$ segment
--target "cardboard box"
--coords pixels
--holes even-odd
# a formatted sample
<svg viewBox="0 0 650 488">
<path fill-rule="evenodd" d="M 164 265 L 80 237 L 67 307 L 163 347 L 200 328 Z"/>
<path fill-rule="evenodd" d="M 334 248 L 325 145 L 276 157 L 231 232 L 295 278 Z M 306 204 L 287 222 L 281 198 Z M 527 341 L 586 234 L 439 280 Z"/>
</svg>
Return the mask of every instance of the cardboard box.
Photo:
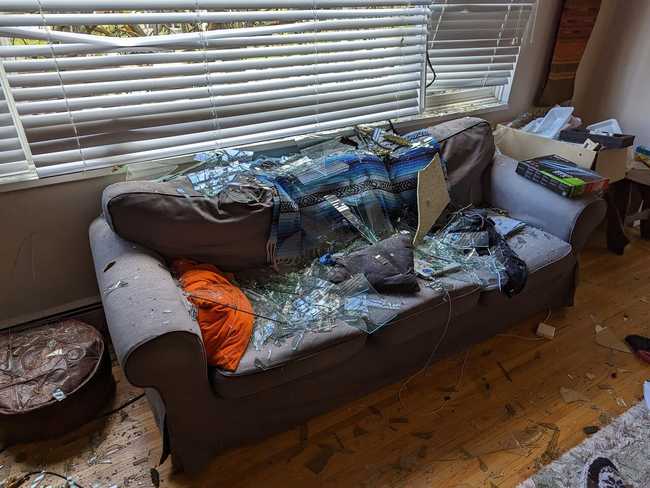
<svg viewBox="0 0 650 488">
<path fill-rule="evenodd" d="M 547 138 L 501 125 L 498 125 L 494 132 L 495 142 L 499 150 L 504 154 L 516 160 L 521 161 L 551 154 L 555 154 L 571 161 L 582 167 L 594 170 L 601 175 L 609 179 L 610 183 L 625 179 L 628 161 L 633 158 L 631 148 L 615 149 L 608 149 L 597 151 L 586 149 L 580 145 Z"/>
</svg>

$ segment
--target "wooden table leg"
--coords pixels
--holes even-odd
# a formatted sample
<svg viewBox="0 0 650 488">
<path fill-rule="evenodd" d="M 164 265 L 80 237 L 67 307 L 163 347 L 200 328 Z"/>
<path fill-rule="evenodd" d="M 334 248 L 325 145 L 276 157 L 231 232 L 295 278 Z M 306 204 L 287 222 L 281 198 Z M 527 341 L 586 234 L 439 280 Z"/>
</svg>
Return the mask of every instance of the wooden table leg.
<svg viewBox="0 0 650 488">
<path fill-rule="evenodd" d="M 641 211 L 650 209 L 650 186 L 645 185 L 641 183 L 635 182 L 635 184 L 639 191 L 641 195 L 642 201 Z M 640 221 L 640 234 L 642 239 L 646 240 L 650 240 L 650 218 L 642 218 Z"/>
<path fill-rule="evenodd" d="M 625 248 L 629 241 L 624 232 L 624 221 L 630 196 L 630 182 L 626 179 L 611 184 L 605 196 L 608 205 L 607 212 L 607 246 L 609 250 L 622 256 Z"/>
</svg>

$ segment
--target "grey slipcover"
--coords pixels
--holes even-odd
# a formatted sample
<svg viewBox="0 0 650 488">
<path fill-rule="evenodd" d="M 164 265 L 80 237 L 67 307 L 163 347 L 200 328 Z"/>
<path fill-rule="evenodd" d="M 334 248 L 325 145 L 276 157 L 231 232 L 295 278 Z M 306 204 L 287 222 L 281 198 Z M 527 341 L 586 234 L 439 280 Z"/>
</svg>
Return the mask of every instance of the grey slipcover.
<svg viewBox="0 0 650 488">
<path fill-rule="evenodd" d="M 185 301 L 160 256 L 147 248 L 127 241 L 117 235 L 102 217 L 91 224 L 90 237 L 97 277 L 109 329 L 118 359 L 130 383 L 145 388 L 157 423 L 171 450 L 174 465 L 195 474 L 218 452 L 285 430 L 348 401 L 403 378 L 422 367 L 444 330 L 449 311 L 447 302 L 430 290 L 405 302 L 404 314 L 375 334 L 365 337 L 340 329 L 331 335 L 315 338 L 312 350 L 295 351 L 295 364 L 290 350 L 278 351 L 278 366 L 253 373 L 250 356 L 243 363 L 240 379 L 236 373 L 228 376 L 208 368 L 198 325 L 188 313 Z M 436 354 L 437 358 L 482 340 L 533 314 L 572 303 L 577 273 L 576 254 L 605 214 L 605 203 L 594 195 L 571 201 L 531 183 L 514 173 L 514 161 L 497 156 L 496 164 L 488 165 L 477 179 L 474 175 L 457 175 L 474 198 L 482 197 L 486 204 L 505 208 L 515 217 L 526 221 L 535 227 L 511 238 L 516 251 L 529 263 L 531 273 L 524 291 L 510 299 L 497 290 L 479 292 L 472 287 L 459 284 L 457 293 L 452 289 L 452 316 L 447 333 Z M 127 286 L 108 291 L 119 279 L 128 282 Z"/>
<path fill-rule="evenodd" d="M 469 204 L 478 205 L 484 201 L 483 183 L 484 177 L 492 162 L 495 150 L 495 146 L 491 126 L 487 121 L 473 117 L 462 117 L 427 128 L 440 144 L 441 157 L 444 161 L 447 171 L 448 188 L 451 202 L 458 207 L 463 207 Z"/>
<path fill-rule="evenodd" d="M 135 181 L 115 183 L 104 190 L 102 201 L 103 215 L 117 234 L 126 239 L 146 246 L 167 258 L 185 257 L 216 264 L 229 272 L 267 264 L 267 243 L 271 227 L 272 207 L 271 190 L 260 185 L 248 185 L 230 188 L 213 198 L 207 198 L 193 189 L 189 181 L 184 178 L 170 182 Z"/>
<path fill-rule="evenodd" d="M 225 398 L 236 398 L 251 395 L 261 390 L 275 387 L 279 385 L 329 368 L 338 363 L 344 362 L 359 351 L 366 343 L 367 333 L 340 322 L 331 332 L 325 333 L 307 332 L 294 351 L 291 339 L 280 345 L 269 344 L 258 352 L 251 342 L 235 373 L 211 368 L 212 385 L 216 393 Z"/>
</svg>

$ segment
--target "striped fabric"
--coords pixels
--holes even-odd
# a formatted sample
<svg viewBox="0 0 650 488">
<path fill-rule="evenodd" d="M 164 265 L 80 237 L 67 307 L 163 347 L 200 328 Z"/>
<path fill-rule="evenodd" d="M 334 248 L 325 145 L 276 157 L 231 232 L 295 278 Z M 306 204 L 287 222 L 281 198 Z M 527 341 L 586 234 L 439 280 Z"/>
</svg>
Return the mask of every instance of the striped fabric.
<svg viewBox="0 0 650 488">
<path fill-rule="evenodd" d="M 426 166 L 440 150 L 437 140 L 426 130 L 419 130 L 400 137 L 375 128 L 370 138 L 360 133 L 359 140 L 366 149 L 348 149 L 334 150 L 325 156 L 313 159 L 299 156 L 271 157 L 259 157 L 253 160 L 253 154 L 240 151 L 230 153 L 219 151 L 200 154 L 196 159 L 204 164 L 186 174 L 196 190 L 212 198 L 226 185 L 235 184 L 242 178 L 249 180 L 253 178 L 274 189 L 273 221 L 267 247 L 268 262 L 272 264 L 297 264 L 304 260 L 314 258 L 326 250 L 343 245 L 359 237 L 359 233 L 325 197 L 333 196 L 348 206 L 356 217 L 364 223 L 378 239 L 388 236 L 393 230 L 392 221 L 404 214 L 405 208 L 415 213 L 416 205 L 417 172 Z"/>
<path fill-rule="evenodd" d="M 316 163 L 326 167 L 344 162 L 350 167 L 347 171 L 306 185 L 291 177 L 279 177 L 275 179 L 277 199 L 270 245 L 272 249 L 272 262 L 291 262 L 303 258 L 312 258 L 330 247 L 333 242 L 340 244 L 358 237 L 358 233 L 337 211 L 324 197 L 333 194 L 350 207 L 369 227 L 376 227 L 380 219 L 394 219 L 402 213 L 404 207 L 414 211 L 416 204 L 417 172 L 427 165 L 439 150 L 439 145 L 427 130 L 419 130 L 403 136 L 413 145 L 395 148 L 384 160 L 372 152 L 373 144 L 369 144 L 368 150 L 353 150 L 331 154 Z"/>
<path fill-rule="evenodd" d="M 349 167 L 347 171 L 306 185 L 300 183 L 295 177 L 277 177 L 275 181 L 278 197 L 274 214 L 277 218 L 272 232 L 271 241 L 276 250 L 274 254 L 275 260 L 282 262 L 291 262 L 298 259 L 314 257 L 327 248 L 335 240 L 339 243 L 346 242 L 359 236 L 354 229 L 324 197 L 333 194 L 362 216 L 364 208 L 371 206 L 379 207 L 386 216 L 397 216 L 401 210 L 402 202 L 394 190 L 386 167 L 382 160 L 370 152 L 364 151 L 350 151 L 328 155 L 319 163 L 325 166 L 342 162 L 347 163 Z"/>
<path fill-rule="evenodd" d="M 407 140 L 412 143 L 412 146 L 402 147 L 394 150 L 388 165 L 389 175 L 391 181 L 395 192 L 400 195 L 404 205 L 412 209 L 417 205 L 417 173 L 421 170 L 429 163 L 439 151 L 440 147 L 436 140 L 426 129 L 422 129 L 407 134 L 403 137 Z"/>
</svg>

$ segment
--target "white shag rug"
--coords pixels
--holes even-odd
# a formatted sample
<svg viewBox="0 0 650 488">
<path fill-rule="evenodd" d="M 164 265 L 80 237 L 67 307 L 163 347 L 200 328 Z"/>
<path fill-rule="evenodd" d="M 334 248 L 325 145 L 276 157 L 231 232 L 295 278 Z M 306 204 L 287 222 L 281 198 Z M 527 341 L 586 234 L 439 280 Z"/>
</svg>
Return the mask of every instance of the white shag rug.
<svg viewBox="0 0 650 488">
<path fill-rule="evenodd" d="M 650 487 L 650 411 L 644 402 L 640 402 L 622 415 L 618 417 L 610 424 L 596 433 L 524 482 L 520 484 L 518 488 L 582 488 L 580 479 L 584 468 L 588 461 L 597 456 L 607 457 L 616 465 L 628 486 L 636 488 L 645 488 Z"/>
</svg>

